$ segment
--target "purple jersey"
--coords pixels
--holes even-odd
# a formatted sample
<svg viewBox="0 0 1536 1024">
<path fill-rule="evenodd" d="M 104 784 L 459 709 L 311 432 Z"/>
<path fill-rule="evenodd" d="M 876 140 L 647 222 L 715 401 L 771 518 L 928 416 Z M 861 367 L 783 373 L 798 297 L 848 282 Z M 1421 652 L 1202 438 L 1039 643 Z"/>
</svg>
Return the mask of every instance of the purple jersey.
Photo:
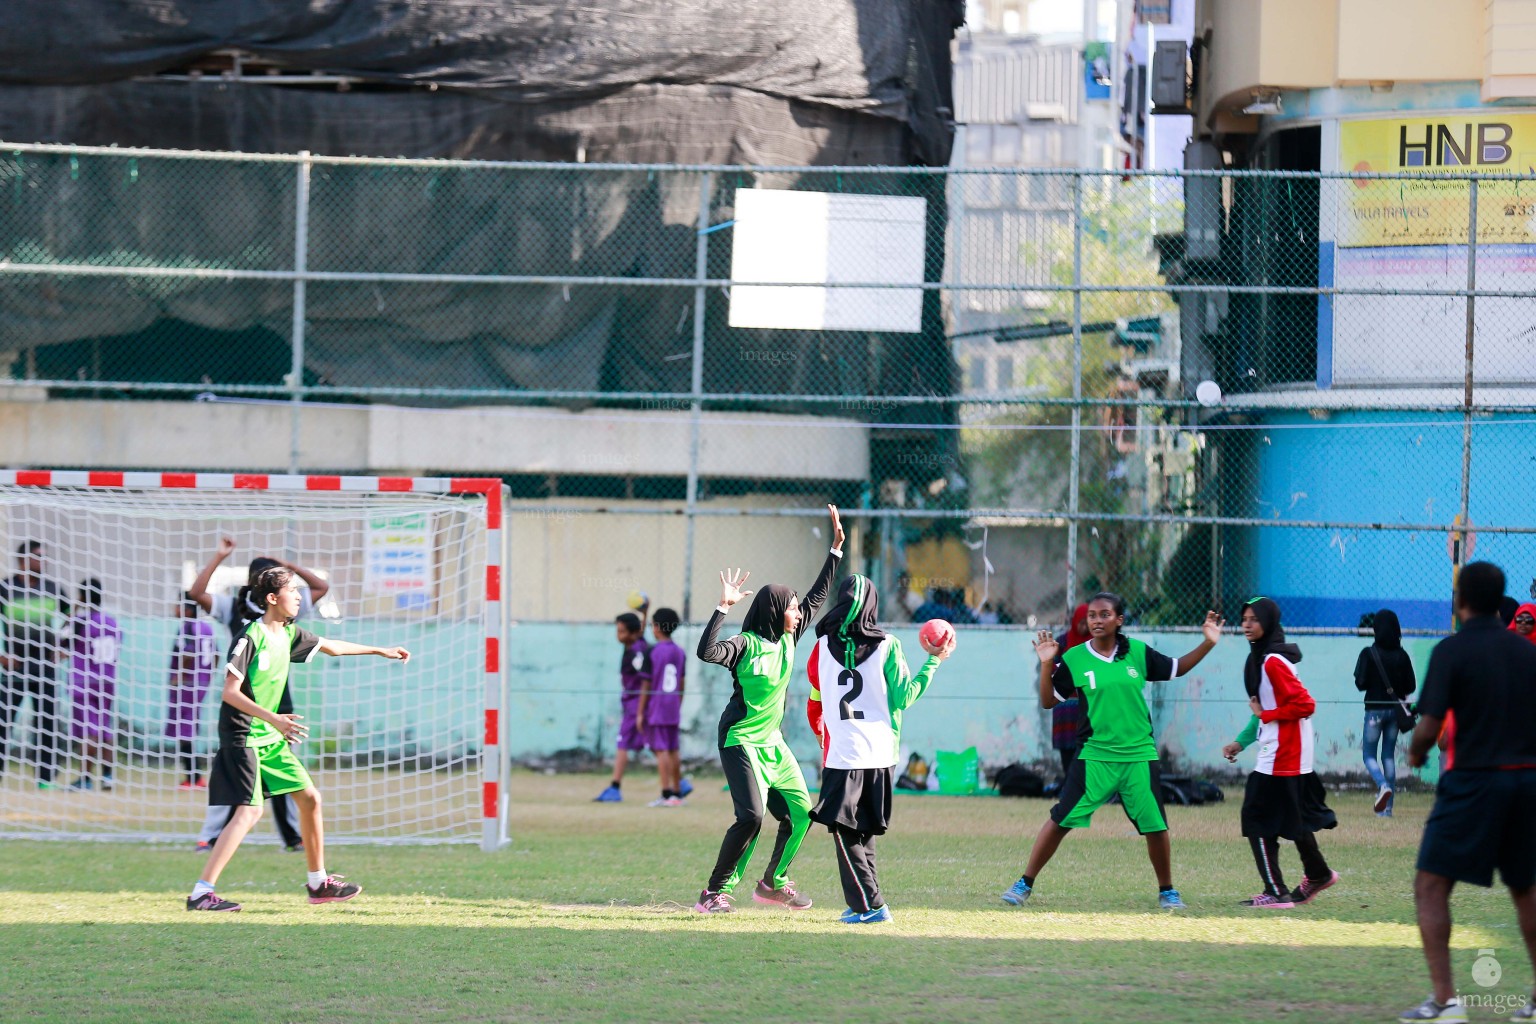
<svg viewBox="0 0 1536 1024">
<path fill-rule="evenodd" d="M 115 620 L 99 610 L 94 610 L 75 620 L 70 645 L 72 655 L 71 674 L 71 732 L 73 737 L 98 743 L 112 742 L 114 729 L 113 708 L 121 632 Z"/>
<path fill-rule="evenodd" d="M 621 687 L 621 702 L 627 712 L 637 706 L 639 695 L 645 683 L 651 677 L 651 665 L 648 645 L 642 640 L 638 640 L 632 644 L 625 647 L 620 663 Z"/>
<path fill-rule="evenodd" d="M 122 634 L 117 622 L 110 616 L 98 610 L 93 610 L 76 621 L 71 643 L 72 657 L 72 684 L 78 690 L 86 690 L 110 695 L 114 692 L 117 675 L 117 666 Z"/>
<path fill-rule="evenodd" d="M 684 650 L 669 639 L 656 644 L 651 650 L 652 684 L 646 710 L 646 726 L 678 725 L 680 721 L 680 710 L 684 687 L 684 678 L 687 656 Z"/>
<path fill-rule="evenodd" d="M 170 666 L 171 681 L 166 734 L 174 738 L 188 740 L 197 738 L 202 704 L 211 685 L 220 656 L 213 623 L 202 619 L 189 618 L 182 620 L 173 648 Z"/>
</svg>

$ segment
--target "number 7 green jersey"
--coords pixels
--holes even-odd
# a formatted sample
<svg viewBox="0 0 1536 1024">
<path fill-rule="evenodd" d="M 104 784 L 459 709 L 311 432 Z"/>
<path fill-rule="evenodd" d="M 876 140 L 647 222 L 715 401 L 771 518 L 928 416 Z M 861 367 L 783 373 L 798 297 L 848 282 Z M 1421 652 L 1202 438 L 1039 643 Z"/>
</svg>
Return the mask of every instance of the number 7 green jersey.
<svg viewBox="0 0 1536 1024">
<path fill-rule="evenodd" d="M 1124 655 L 1107 657 L 1094 650 L 1091 641 L 1071 648 L 1060 657 L 1052 677 L 1053 689 L 1059 700 L 1078 698 L 1082 709 L 1079 733 L 1083 745 L 1079 757 L 1086 760 L 1118 762 L 1150 761 L 1159 759 L 1149 707 L 1144 696 L 1146 683 L 1169 680 L 1177 675 L 1177 662 L 1136 639 L 1128 639 Z"/>
</svg>

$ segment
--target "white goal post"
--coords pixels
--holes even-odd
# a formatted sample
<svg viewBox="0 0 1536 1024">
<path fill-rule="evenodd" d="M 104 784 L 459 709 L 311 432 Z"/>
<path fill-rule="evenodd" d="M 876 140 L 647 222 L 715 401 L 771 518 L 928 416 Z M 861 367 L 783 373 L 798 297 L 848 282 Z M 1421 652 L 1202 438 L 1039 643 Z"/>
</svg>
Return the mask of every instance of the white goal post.
<svg viewBox="0 0 1536 1024">
<path fill-rule="evenodd" d="M 387 843 L 477 842 L 489 851 L 508 842 L 507 758 L 502 713 L 506 695 L 505 487 L 499 479 L 151 472 L 0 470 L 0 538 L 6 563 L 0 580 L 0 838 L 193 841 L 208 812 L 206 776 L 213 750 L 229 631 L 203 610 L 191 617 L 184 594 L 227 537 L 235 545 L 208 585 L 216 609 L 229 605 L 255 557 L 269 557 L 299 566 L 317 581 L 299 624 L 324 637 L 411 650 L 408 664 L 377 657 L 320 657 L 292 668 L 289 693 L 311 732 L 295 749 L 322 793 L 327 841 Z M 269 813 L 251 832 L 251 842 L 277 841 Z"/>
</svg>

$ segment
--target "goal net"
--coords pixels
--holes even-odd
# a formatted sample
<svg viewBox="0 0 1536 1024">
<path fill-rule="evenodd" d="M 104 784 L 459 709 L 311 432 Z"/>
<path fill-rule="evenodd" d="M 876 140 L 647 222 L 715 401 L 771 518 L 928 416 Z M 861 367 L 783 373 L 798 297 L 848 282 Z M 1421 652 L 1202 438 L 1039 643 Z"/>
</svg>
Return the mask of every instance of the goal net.
<svg viewBox="0 0 1536 1024">
<path fill-rule="evenodd" d="M 502 488 L 496 480 L 12 471 L 0 473 L 0 534 L 7 563 L 0 593 L 0 837 L 171 840 L 191 844 L 208 817 L 207 773 L 214 750 L 230 628 L 201 608 L 193 616 L 183 596 L 228 538 L 234 549 L 216 568 L 206 589 L 216 612 L 227 612 L 257 556 L 289 562 L 313 576 L 299 624 L 323 637 L 410 650 L 408 664 L 373 656 L 320 657 L 291 669 L 290 696 L 310 735 L 294 748 L 322 794 L 328 842 L 478 842 L 490 849 L 505 841 L 505 776 L 498 710 L 502 705 Z M 278 842 L 270 807 L 249 841 Z"/>
</svg>

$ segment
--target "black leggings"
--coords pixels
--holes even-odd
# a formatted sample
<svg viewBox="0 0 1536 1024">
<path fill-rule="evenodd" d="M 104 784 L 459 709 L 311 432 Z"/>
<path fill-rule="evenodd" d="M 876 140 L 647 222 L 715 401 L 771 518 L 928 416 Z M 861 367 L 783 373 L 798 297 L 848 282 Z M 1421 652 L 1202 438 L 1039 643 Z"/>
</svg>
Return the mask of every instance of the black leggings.
<svg viewBox="0 0 1536 1024">
<path fill-rule="evenodd" d="M 861 832 L 835 824 L 831 829 L 836 849 L 838 866 L 846 903 L 849 908 L 861 912 L 876 910 L 884 905 L 877 879 L 875 848 L 876 835 Z"/>
<path fill-rule="evenodd" d="M 715 865 L 707 884 L 707 892 L 717 892 L 739 881 L 763 824 L 765 807 L 748 755 L 741 746 L 720 748 L 721 765 L 732 797 L 735 819 L 725 834 Z M 765 810 L 780 822 L 773 855 L 763 878 L 773 880 L 794 829 L 787 803 L 779 791 L 769 788 Z"/>
<path fill-rule="evenodd" d="M 1269 895 L 1277 897 L 1287 897 L 1290 891 L 1285 885 L 1279 861 L 1279 840 L 1275 837 L 1250 837 L 1250 843 L 1265 892 Z M 1304 833 L 1295 843 L 1306 878 L 1315 882 L 1327 881 L 1331 873 L 1313 833 Z"/>
<path fill-rule="evenodd" d="M 34 703 L 34 731 L 37 749 L 30 759 L 23 751 L 22 759 L 36 765 L 36 780 L 41 783 L 53 780 L 61 746 L 61 733 L 64 726 L 58 714 L 57 685 L 53 675 L 34 672 L 28 675 L 7 675 L 0 679 L 0 773 L 4 770 L 5 750 L 9 733 L 24 700 L 31 695 Z"/>
</svg>

